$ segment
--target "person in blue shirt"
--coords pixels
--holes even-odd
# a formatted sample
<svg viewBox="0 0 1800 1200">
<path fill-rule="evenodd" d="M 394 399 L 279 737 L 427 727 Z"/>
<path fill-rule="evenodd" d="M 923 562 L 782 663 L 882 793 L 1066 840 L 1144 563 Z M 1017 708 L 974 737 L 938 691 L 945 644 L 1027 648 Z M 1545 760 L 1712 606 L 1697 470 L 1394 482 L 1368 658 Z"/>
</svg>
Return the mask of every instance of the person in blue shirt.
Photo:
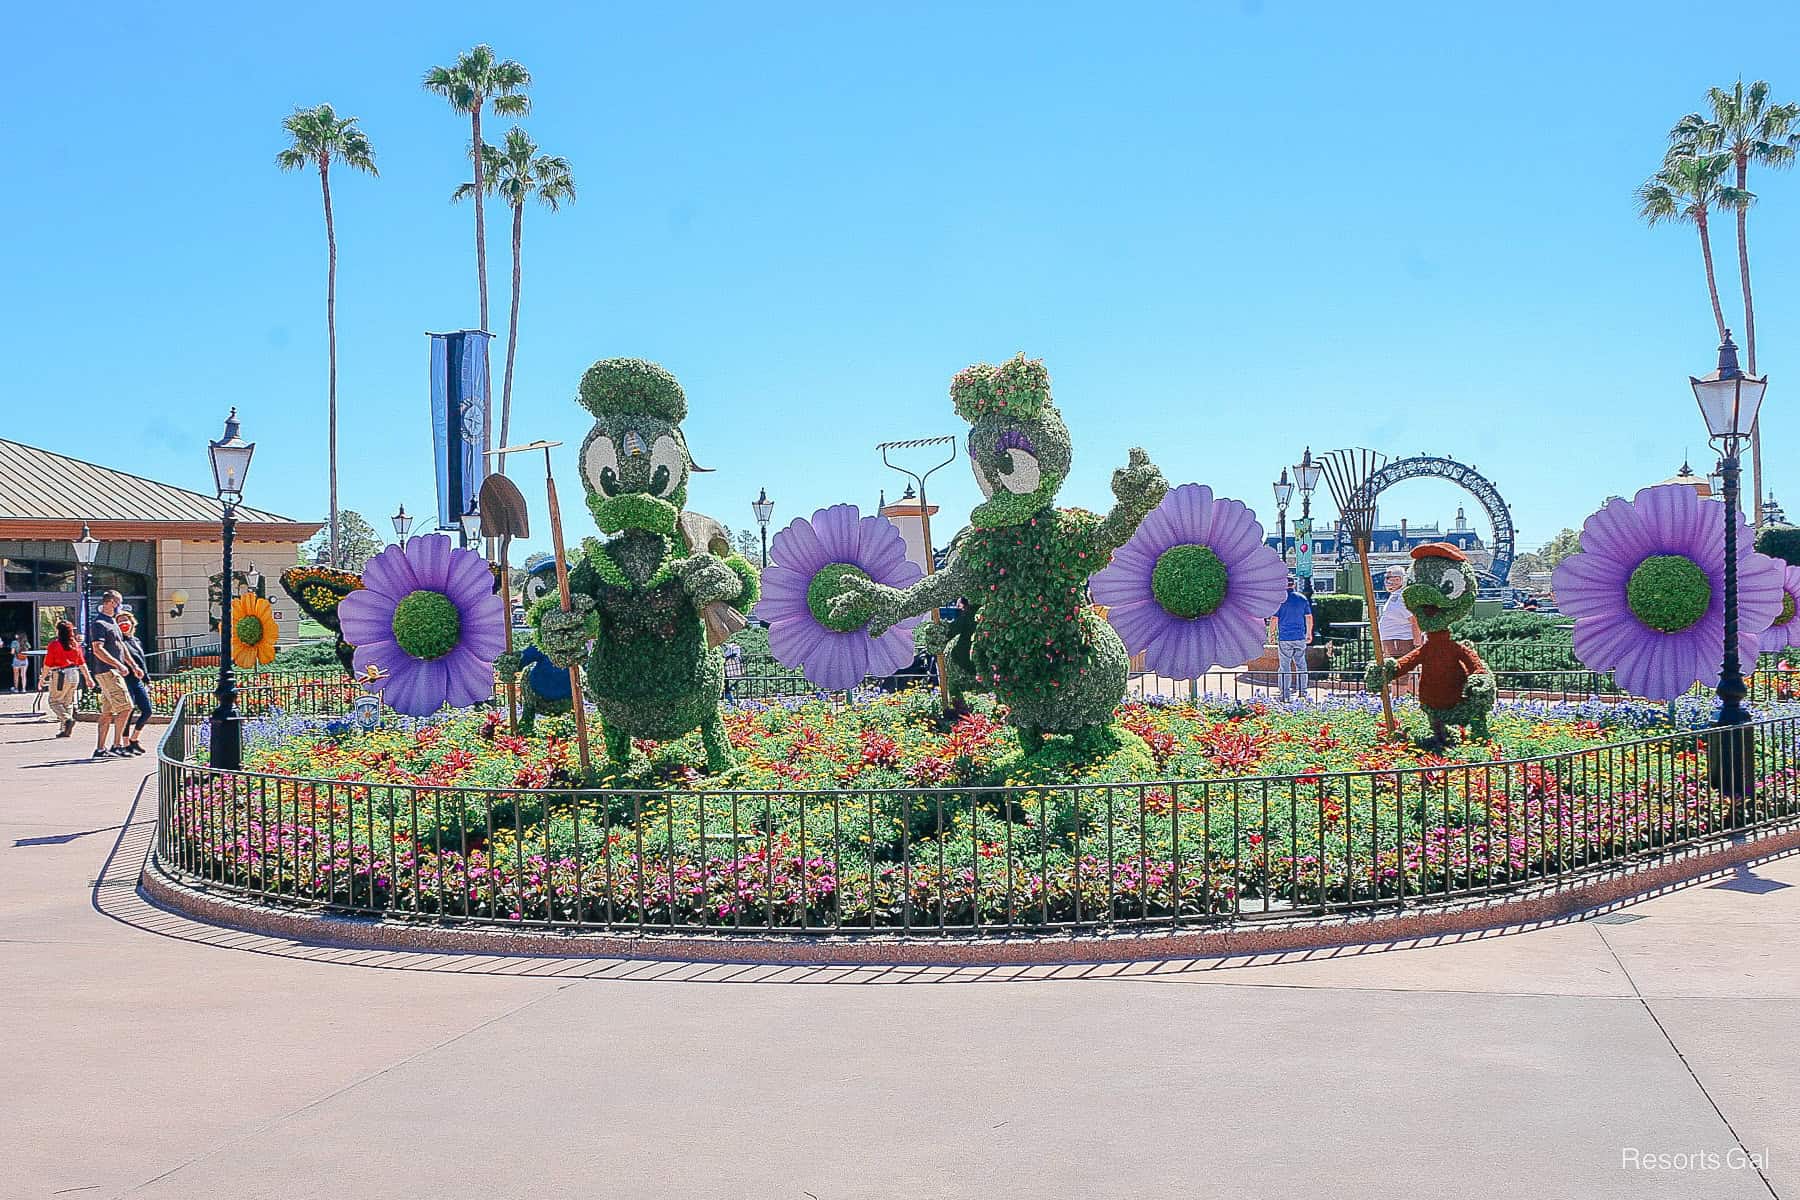
<svg viewBox="0 0 1800 1200">
<path fill-rule="evenodd" d="M 1314 612 L 1310 599 L 1296 589 L 1295 579 L 1291 575 L 1287 581 L 1287 595 L 1270 621 L 1277 648 L 1278 662 L 1278 678 L 1282 699 L 1289 699 L 1297 692 L 1302 697 L 1307 696 L 1309 684 L 1306 654 L 1314 631 Z"/>
</svg>

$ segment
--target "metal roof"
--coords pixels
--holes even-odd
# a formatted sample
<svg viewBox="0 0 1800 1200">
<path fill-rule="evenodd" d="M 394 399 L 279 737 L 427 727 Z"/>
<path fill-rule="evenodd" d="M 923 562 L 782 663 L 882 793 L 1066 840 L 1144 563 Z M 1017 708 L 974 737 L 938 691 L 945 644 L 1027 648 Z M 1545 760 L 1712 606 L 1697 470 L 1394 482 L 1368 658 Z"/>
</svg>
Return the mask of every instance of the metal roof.
<svg viewBox="0 0 1800 1200">
<path fill-rule="evenodd" d="M 217 523 L 221 514 L 218 498 L 133 475 L 13 441 L 0 438 L 0 519 L 102 520 Z M 294 523 L 292 518 L 240 505 L 237 517 L 245 522 Z"/>
</svg>

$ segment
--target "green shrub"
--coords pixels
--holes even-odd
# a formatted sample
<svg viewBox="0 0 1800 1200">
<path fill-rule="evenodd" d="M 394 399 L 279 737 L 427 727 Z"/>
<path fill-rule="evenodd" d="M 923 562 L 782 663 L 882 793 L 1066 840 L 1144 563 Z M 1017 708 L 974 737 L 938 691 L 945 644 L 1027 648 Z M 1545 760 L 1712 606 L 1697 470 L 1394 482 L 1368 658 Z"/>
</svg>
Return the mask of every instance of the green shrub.
<svg viewBox="0 0 1800 1200">
<path fill-rule="evenodd" d="M 1329 639 L 1350 640 L 1357 634 L 1355 630 L 1334 628 L 1341 623 L 1351 623 L 1363 620 L 1363 599 L 1358 595 L 1338 593 L 1320 593 L 1312 598 L 1315 621 L 1315 642 Z"/>
<path fill-rule="evenodd" d="M 271 665 L 272 669 L 303 669 L 335 672 L 340 666 L 332 641 L 321 641 L 281 647 Z"/>
<path fill-rule="evenodd" d="M 1780 559 L 1791 565 L 1800 565 L 1800 526 L 1788 525 L 1772 525 L 1765 528 L 1757 537 L 1755 547 L 1758 552 Z"/>
<path fill-rule="evenodd" d="M 1565 644 L 1569 641 L 1571 619 L 1566 616 L 1509 610 L 1487 618 L 1472 618 L 1460 624 L 1457 631 L 1459 639 L 1473 643 L 1492 642 L 1547 642 Z"/>
</svg>

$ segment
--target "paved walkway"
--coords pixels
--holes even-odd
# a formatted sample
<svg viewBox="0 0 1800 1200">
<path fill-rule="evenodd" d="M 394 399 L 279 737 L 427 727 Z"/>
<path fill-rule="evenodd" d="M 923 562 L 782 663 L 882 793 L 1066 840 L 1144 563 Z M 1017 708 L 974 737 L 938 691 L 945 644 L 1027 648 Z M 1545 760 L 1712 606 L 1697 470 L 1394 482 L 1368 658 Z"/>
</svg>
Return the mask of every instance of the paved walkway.
<svg viewBox="0 0 1800 1200">
<path fill-rule="evenodd" d="M 144 761 L 87 762 L 91 725 L 68 743 L 0 697 L 0 1113 L 5 1197 L 316 1197 L 1045 1197 L 1225 1196 L 1645 1198 L 1800 1197 L 1800 856 L 1775 861 L 1588 921 L 1450 943 L 1238 960 L 1048 969 L 783 969 L 550 958 L 467 959 L 324 949 L 199 926 L 149 907 L 132 890 L 153 807 Z M 1744 1162 L 1745 1148 L 1771 1158 L 1762 1170 Z"/>
</svg>

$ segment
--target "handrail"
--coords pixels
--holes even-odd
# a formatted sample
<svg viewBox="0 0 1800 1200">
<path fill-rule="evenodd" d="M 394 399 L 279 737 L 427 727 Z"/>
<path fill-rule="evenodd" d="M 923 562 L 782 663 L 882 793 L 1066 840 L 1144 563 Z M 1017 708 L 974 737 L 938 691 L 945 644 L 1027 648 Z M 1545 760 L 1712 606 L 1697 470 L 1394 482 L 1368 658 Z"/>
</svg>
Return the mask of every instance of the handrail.
<svg viewBox="0 0 1800 1200">
<path fill-rule="evenodd" d="M 1711 838 L 1800 821 L 1800 716 L 1770 716 L 1740 735 L 1686 730 L 1518 759 L 1267 776 L 1011 785 L 686 789 L 428 785 L 219 770 L 191 761 L 203 720 L 183 695 L 159 747 L 158 865 L 182 881 L 258 902 L 405 919 L 604 930 L 933 935 L 1165 927 L 1331 913 L 1481 895 L 1627 864 Z M 1756 784 L 1741 796 L 1720 792 L 1707 768 L 1724 736 L 1751 738 Z"/>
</svg>

